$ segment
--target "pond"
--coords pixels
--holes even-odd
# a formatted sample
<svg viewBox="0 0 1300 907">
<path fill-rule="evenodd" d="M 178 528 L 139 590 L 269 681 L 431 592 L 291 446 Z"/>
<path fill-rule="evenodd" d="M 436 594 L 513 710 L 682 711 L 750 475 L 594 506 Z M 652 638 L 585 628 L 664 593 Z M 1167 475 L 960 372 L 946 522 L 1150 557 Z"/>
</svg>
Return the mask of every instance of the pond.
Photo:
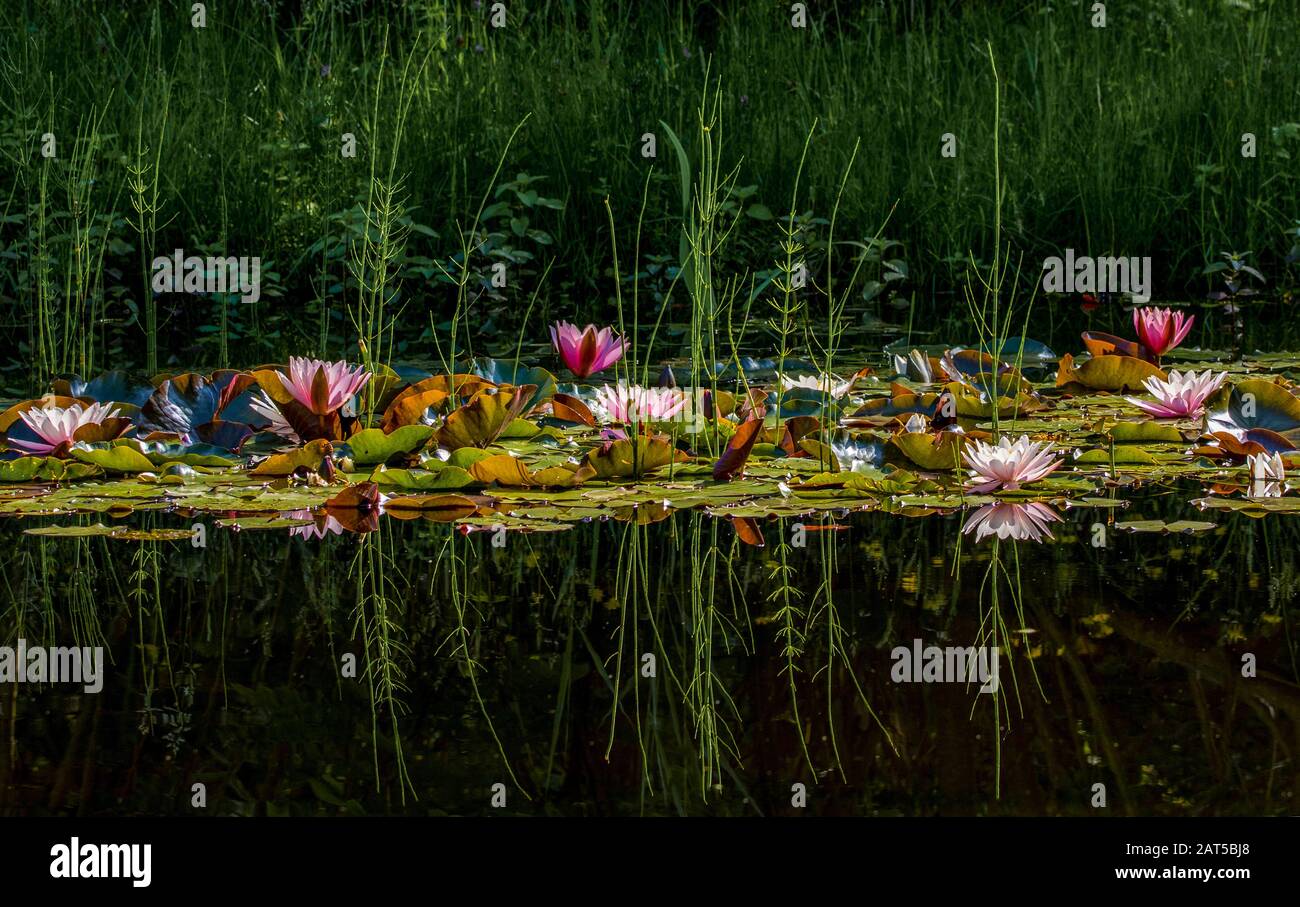
<svg viewBox="0 0 1300 907">
<path fill-rule="evenodd" d="M 164 399 L 194 423 L 68 444 L 1 462 L 0 813 L 16 814 L 1139 815 L 1293 814 L 1299 781 L 1300 677 L 1293 605 L 1300 576 L 1288 433 L 1300 426 L 1284 355 L 1212 366 L 1222 376 L 1199 413 L 1153 420 L 1126 397 L 1100 350 L 1078 371 L 1098 386 L 1069 384 L 1070 359 L 1037 372 L 1022 357 L 995 377 L 976 351 L 873 362 L 834 389 L 815 376 L 782 392 L 769 361 L 740 362 L 744 383 L 722 370 L 678 420 L 617 419 L 609 386 L 552 383 L 544 370 L 479 364 L 475 387 L 442 376 L 394 375 L 366 433 L 276 447 L 266 431 L 224 449 L 215 413 L 235 410 L 259 378 L 175 376 L 120 406 L 157 413 Z M 969 460 L 983 438 L 1051 438 L 1051 472 L 979 488 Z M 48 653 L 46 681 L 62 646 L 102 650 L 102 669 L 52 683 L 5 673 Z M 123 400 L 136 392 L 115 377 L 67 388 L 80 403 Z M 1279 451 L 1280 475 L 1253 472 L 1258 450 Z M 1188 352 L 1186 366 L 1209 367 L 1212 356 Z"/>
</svg>

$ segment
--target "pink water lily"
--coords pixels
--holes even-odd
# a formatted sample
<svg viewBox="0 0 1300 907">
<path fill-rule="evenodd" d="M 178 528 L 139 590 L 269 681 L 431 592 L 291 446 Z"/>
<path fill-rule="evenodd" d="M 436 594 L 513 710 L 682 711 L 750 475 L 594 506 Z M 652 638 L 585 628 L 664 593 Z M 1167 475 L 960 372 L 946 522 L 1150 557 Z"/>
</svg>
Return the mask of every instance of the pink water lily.
<svg viewBox="0 0 1300 907">
<path fill-rule="evenodd" d="M 296 401 L 317 415 L 327 415 L 339 409 L 362 389 L 371 377 L 362 366 L 351 367 L 346 361 L 330 362 L 302 357 L 290 357 L 289 374 L 279 373 L 283 385 Z"/>
<path fill-rule="evenodd" d="M 604 385 L 596 390 L 596 404 L 603 410 L 607 420 L 626 423 L 636 421 L 666 421 L 679 414 L 686 405 L 689 399 L 685 393 L 672 388 L 647 388 L 620 382 L 615 386 Z"/>
<path fill-rule="evenodd" d="M 1153 375 L 1144 381 L 1144 386 L 1156 398 L 1154 402 L 1130 397 L 1126 399 L 1147 413 L 1158 419 L 1184 418 L 1198 415 L 1204 407 L 1205 402 L 1223 383 L 1226 378 L 1226 372 L 1215 373 L 1208 369 L 1200 373 L 1171 371 L 1165 381 Z"/>
<path fill-rule="evenodd" d="M 87 425 L 98 424 L 108 419 L 117 417 L 120 413 L 108 404 L 95 403 L 88 406 L 79 403 L 66 407 L 51 405 L 30 409 L 20 414 L 21 421 L 38 436 L 35 441 L 12 437 L 8 442 L 13 446 L 31 454 L 48 455 L 61 446 L 72 443 L 73 437 L 80 428 Z"/>
<path fill-rule="evenodd" d="M 983 493 L 999 489 L 1016 490 L 1022 485 L 1042 479 L 1056 469 L 1062 461 L 1049 455 L 1053 445 L 1032 442 L 1023 434 L 1015 443 L 1004 436 L 995 444 L 977 441 L 967 446 L 962 453 L 962 458 L 971 469 L 970 478 L 973 484 L 967 486 L 968 492 Z"/>
<path fill-rule="evenodd" d="M 1039 541 L 1044 538 L 1054 538 L 1047 524 L 1060 521 L 1060 517 L 1049 505 L 1036 502 L 1003 502 L 999 501 L 981 507 L 971 515 L 963 529 L 963 533 L 975 532 L 975 540 L 979 541 L 994 534 L 1000 539 Z"/>
<path fill-rule="evenodd" d="M 1138 339 L 1151 355 L 1156 359 L 1180 345 L 1190 331 L 1196 318 L 1179 311 L 1172 311 L 1168 308 L 1150 307 L 1138 307 L 1133 310 L 1134 325 Z"/>
<path fill-rule="evenodd" d="M 612 328 L 606 327 L 598 331 L 594 325 L 588 324 L 583 330 L 567 322 L 560 321 L 550 327 L 550 332 L 553 346 L 567 368 L 577 377 L 584 378 L 610 367 L 624 355 L 629 342 L 615 335 Z"/>
</svg>

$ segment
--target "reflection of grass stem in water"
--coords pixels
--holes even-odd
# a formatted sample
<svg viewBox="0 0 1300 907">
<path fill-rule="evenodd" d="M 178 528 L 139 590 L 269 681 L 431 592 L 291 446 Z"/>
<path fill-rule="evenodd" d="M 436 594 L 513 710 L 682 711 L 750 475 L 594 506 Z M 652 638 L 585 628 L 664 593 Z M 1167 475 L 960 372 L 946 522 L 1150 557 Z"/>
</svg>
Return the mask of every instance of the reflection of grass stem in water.
<svg viewBox="0 0 1300 907">
<path fill-rule="evenodd" d="M 1015 694 L 1017 708 L 1023 718 L 1023 706 L 1020 697 L 1011 642 L 1012 631 L 1007 627 L 1002 610 L 1001 583 L 1005 580 L 1022 641 L 1026 640 L 1018 548 L 1015 542 L 1011 541 L 1013 572 L 1006 567 L 1002 552 L 1002 539 L 994 538 L 991 543 L 991 559 L 979 589 L 980 621 L 974 646 L 978 649 L 984 646 L 995 648 L 999 655 L 1005 653 L 1012 686 Z M 989 694 L 994 705 L 995 797 L 1000 799 L 1001 738 L 1004 725 L 1003 718 L 1007 717 L 1006 728 L 1010 727 L 1010 712 L 1006 702 L 999 663 L 999 679 L 995 690 Z M 1027 658 L 1030 670 L 1040 694 L 1046 699 L 1033 659 Z M 972 717 L 979 700 L 977 695 L 971 710 Z M 989 606 L 984 608 L 986 590 L 989 597 Z"/>
<path fill-rule="evenodd" d="M 634 519 L 627 524 L 616 570 L 615 587 L 618 591 L 620 611 L 616 652 L 612 657 L 615 661 L 612 677 L 613 702 L 611 708 L 610 727 L 605 756 L 607 763 L 614 745 L 617 715 L 621 698 L 624 647 L 628 624 L 628 604 L 632 605 L 632 648 L 635 653 L 638 649 L 638 631 L 636 617 L 639 612 L 638 599 L 644 592 L 647 578 L 645 574 L 646 560 L 642 548 L 643 527 L 638 526 Z M 633 682 L 633 712 L 644 777 L 649 785 L 648 758 L 642 734 L 640 711 L 640 683 Z M 640 660 L 634 657 L 633 671 L 637 673 Z"/>
<path fill-rule="evenodd" d="M 809 767 L 815 774 L 816 769 L 807 747 L 807 743 L 799 714 L 796 678 L 797 667 L 796 662 L 802 655 L 805 631 L 799 629 L 798 624 L 805 620 L 806 612 L 796 604 L 803 594 L 791 584 L 791 579 L 794 569 L 788 563 L 789 546 L 786 541 L 785 520 L 781 519 L 778 524 L 778 532 L 781 540 L 775 550 L 776 557 L 770 571 L 769 578 L 777 581 L 778 585 L 769 593 L 767 600 L 781 603 L 772 620 L 778 625 L 776 637 L 781 643 L 782 653 L 785 663 L 779 672 L 787 676 L 791 701 L 793 723 L 805 758 Z"/>
<path fill-rule="evenodd" d="M 710 532 L 707 552 L 701 557 L 703 514 L 692 512 L 691 543 L 689 563 L 691 574 L 690 592 L 692 645 L 692 676 L 687 692 L 687 703 L 691 710 L 699 745 L 701 794 L 706 801 L 710 789 L 721 790 L 721 773 L 725 766 L 724 754 L 728 754 L 738 763 L 741 757 L 732 731 L 725 718 L 720 716 L 717 704 L 724 700 L 738 722 L 739 713 L 732 697 L 714 670 L 715 624 L 726 619 L 716 608 L 718 556 L 718 520 L 708 518 Z"/>
<path fill-rule="evenodd" d="M 365 669 L 372 714 L 372 745 L 377 791 L 380 785 L 378 726 L 378 706 L 382 703 L 388 712 L 398 773 L 400 801 L 405 805 L 405 793 L 408 787 L 418 800 L 405 763 L 398 718 L 407 709 L 398 697 L 409 690 L 405 682 L 405 669 L 402 663 L 408 656 L 407 648 L 398 640 L 403 628 L 391 618 L 385 567 L 394 557 L 383 549 L 384 539 L 378 531 L 361 536 L 350 570 L 356 585 L 356 601 L 353 613 L 354 633 L 360 631 L 364 647 Z"/>
<path fill-rule="evenodd" d="M 138 544 L 132 555 L 132 571 L 128 578 L 130 588 L 128 595 L 133 601 L 137 616 L 138 642 L 144 686 L 144 706 L 142 712 L 142 732 L 152 731 L 154 709 L 152 703 L 153 692 L 156 687 L 156 664 L 150 654 L 150 649 L 161 647 L 169 684 L 174 676 L 162 606 L 160 563 L 158 543 L 145 541 Z M 147 643 L 145 633 L 145 613 L 152 615 L 152 641 Z"/>
<path fill-rule="evenodd" d="M 457 553 L 456 548 L 462 538 L 467 548 L 471 545 L 469 538 L 461 536 L 453 527 L 449 527 L 447 538 L 435 561 L 431 579 L 431 588 L 436 584 L 445 563 L 447 571 L 447 585 L 456 621 L 444 644 L 452 641 L 451 656 L 463 658 L 464 673 L 470 684 L 473 697 L 484 719 L 510 779 L 527 799 L 531 798 L 516 776 L 488 710 L 477 681 L 477 672 L 482 667 L 473 656 L 470 644 L 472 637 L 466 622 L 466 608 L 469 600 L 468 585 L 471 575 L 463 556 Z"/>
<path fill-rule="evenodd" d="M 842 780 L 847 781 L 839 751 L 834 712 L 834 671 L 836 658 L 839 658 L 845 672 L 852 681 L 862 705 L 883 733 L 891 749 L 897 754 L 897 748 L 890 733 L 872 707 L 854 671 L 843 641 L 844 631 L 834 599 L 833 581 L 837 568 L 836 532 L 833 527 L 833 518 L 827 517 L 823 522 L 823 531 L 819 531 L 819 554 L 820 582 L 813 596 L 814 606 L 810 613 L 805 636 L 810 635 L 819 619 L 824 617 L 826 624 L 826 663 L 822 669 L 826 675 L 826 706 L 828 733 L 834 759 Z"/>
</svg>

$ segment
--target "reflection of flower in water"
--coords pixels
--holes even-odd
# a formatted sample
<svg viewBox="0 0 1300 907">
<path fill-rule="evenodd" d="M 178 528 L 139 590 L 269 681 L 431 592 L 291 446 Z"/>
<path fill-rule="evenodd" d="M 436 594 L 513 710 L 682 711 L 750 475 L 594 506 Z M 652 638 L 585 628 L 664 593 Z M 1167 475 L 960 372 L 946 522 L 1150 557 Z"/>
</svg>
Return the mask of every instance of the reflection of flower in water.
<svg viewBox="0 0 1300 907">
<path fill-rule="evenodd" d="M 1270 454 L 1252 454 L 1247 456 L 1247 464 L 1250 480 L 1247 496 L 1253 498 L 1281 497 L 1285 490 L 1285 467 L 1279 453 Z"/>
<path fill-rule="evenodd" d="M 1050 506 L 1036 502 L 997 502 L 982 506 L 969 517 L 962 531 L 967 534 L 975 532 L 976 542 L 992 534 L 1003 540 L 1010 539 L 1020 541 L 1040 541 L 1044 538 L 1054 538 L 1047 525 L 1052 522 L 1060 522 L 1060 518 Z"/>
<path fill-rule="evenodd" d="M 285 515 L 288 519 L 312 520 L 314 523 L 291 527 L 288 532 L 292 536 L 299 536 L 306 539 L 322 539 L 328 534 L 342 535 L 345 527 L 333 516 L 325 512 L 315 513 L 309 509 L 291 511 Z"/>
</svg>

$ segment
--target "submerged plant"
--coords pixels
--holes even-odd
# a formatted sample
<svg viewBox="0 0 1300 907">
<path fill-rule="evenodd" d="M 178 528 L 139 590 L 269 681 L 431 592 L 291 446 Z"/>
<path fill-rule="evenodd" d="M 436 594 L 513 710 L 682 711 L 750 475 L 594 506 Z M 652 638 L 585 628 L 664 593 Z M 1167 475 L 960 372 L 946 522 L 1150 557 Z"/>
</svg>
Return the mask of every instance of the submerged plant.
<svg viewBox="0 0 1300 907">
<path fill-rule="evenodd" d="M 578 378 L 584 378 L 607 369 L 622 358 L 628 347 L 628 341 L 616 335 L 611 327 L 605 327 L 598 330 L 590 323 L 583 330 L 572 324 L 561 321 L 551 326 L 550 331 L 553 346 L 567 368 Z"/>
<path fill-rule="evenodd" d="M 973 484 L 968 485 L 967 491 L 982 493 L 1000 489 L 1010 491 L 1017 490 L 1021 486 L 1044 478 L 1060 465 L 1061 459 L 1050 456 L 1053 445 L 1030 441 L 1027 435 L 1023 435 L 1014 443 L 1004 436 L 995 445 L 978 440 L 962 451 L 963 461 L 971 468 L 970 477 Z"/>
<path fill-rule="evenodd" d="M 1167 380 L 1162 380 L 1157 376 L 1148 377 L 1144 382 L 1144 387 L 1157 399 L 1153 402 L 1130 397 L 1126 399 L 1155 418 L 1164 419 L 1191 417 L 1201 412 L 1208 397 L 1221 386 L 1226 377 L 1226 372 L 1215 373 L 1207 368 L 1201 373 L 1170 371 Z"/>
</svg>

